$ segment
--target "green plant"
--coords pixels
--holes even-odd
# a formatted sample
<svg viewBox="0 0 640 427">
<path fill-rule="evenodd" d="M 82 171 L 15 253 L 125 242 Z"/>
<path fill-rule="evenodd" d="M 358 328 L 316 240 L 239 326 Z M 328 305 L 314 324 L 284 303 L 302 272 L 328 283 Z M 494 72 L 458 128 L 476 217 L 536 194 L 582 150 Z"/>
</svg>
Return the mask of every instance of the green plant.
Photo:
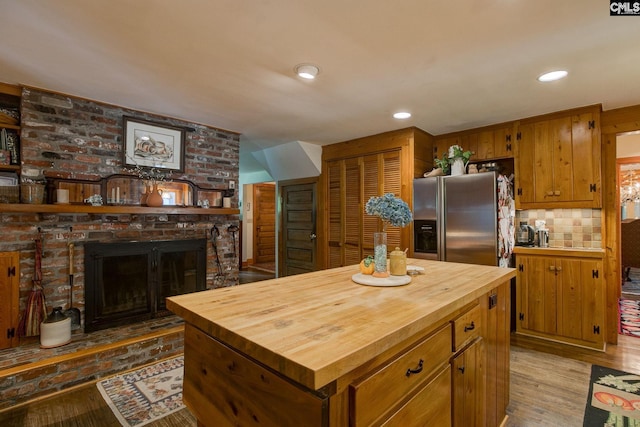
<svg viewBox="0 0 640 427">
<path fill-rule="evenodd" d="M 441 169 L 445 175 L 448 174 L 450 167 L 450 163 L 449 158 L 448 158 L 446 153 L 443 153 L 442 159 L 436 158 L 434 160 L 434 166 Z"/>
<path fill-rule="evenodd" d="M 452 163 L 456 159 L 463 159 L 465 164 L 469 161 L 470 158 L 473 154 L 473 152 L 468 150 L 466 152 L 460 145 L 454 145 L 449 148 L 449 162 Z"/>
</svg>

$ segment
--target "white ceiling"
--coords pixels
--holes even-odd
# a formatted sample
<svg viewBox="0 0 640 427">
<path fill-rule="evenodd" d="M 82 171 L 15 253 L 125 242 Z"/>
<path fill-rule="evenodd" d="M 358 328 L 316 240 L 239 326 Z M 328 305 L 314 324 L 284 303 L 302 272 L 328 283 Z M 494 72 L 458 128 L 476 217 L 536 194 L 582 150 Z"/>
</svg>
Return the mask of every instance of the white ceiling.
<svg viewBox="0 0 640 427">
<path fill-rule="evenodd" d="M 255 0 L 0 0 L 0 81 L 33 86 L 241 132 L 241 172 L 255 170 L 250 152 L 294 141 L 327 144 L 414 125 L 434 135 L 602 102 L 604 110 L 640 103 L 640 16 L 611 17 L 605 0 L 464 0 L 460 1 L 406 0 Z M 316 81 L 303 81 L 293 74 L 296 63 L 316 63 L 322 70 Z M 555 69 L 567 69 L 569 78 L 543 86 L 535 80 L 540 73 Z M 409 110 L 414 116 L 402 122 L 391 118 L 392 111 Z"/>
</svg>

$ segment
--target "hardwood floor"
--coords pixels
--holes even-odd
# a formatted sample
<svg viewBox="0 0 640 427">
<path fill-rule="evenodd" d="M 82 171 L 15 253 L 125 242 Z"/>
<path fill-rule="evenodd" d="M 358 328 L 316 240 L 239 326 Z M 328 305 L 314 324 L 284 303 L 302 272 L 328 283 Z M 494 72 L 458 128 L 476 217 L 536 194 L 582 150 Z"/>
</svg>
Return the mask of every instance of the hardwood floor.
<svg viewBox="0 0 640 427">
<path fill-rule="evenodd" d="M 640 338 L 620 336 L 618 345 L 609 347 L 603 352 L 564 346 L 544 341 L 512 335 L 511 370 L 511 398 L 508 410 L 509 418 L 506 426 L 511 427 L 580 427 L 586 403 L 591 363 L 634 373 L 640 373 Z M 90 383 L 56 395 L 0 412 L 0 426 L 23 427 L 63 426 L 94 427 L 118 426 L 119 424 L 100 395 L 95 385 Z M 186 408 L 148 425 L 154 427 L 196 426 L 196 420 Z"/>
</svg>

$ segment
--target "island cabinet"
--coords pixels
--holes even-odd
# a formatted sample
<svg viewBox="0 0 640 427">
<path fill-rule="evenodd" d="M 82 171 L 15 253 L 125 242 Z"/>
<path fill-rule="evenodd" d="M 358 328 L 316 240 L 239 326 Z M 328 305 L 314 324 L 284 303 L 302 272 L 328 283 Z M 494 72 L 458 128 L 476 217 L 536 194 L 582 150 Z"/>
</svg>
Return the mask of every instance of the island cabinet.
<svg viewBox="0 0 640 427">
<path fill-rule="evenodd" d="M 350 279 L 358 271 L 355 265 L 167 298 L 167 307 L 185 319 L 185 373 L 183 399 L 202 426 L 404 426 L 499 426 L 505 419 L 509 393 L 509 292 L 513 269 L 409 259 L 409 263 L 425 268 L 425 274 L 414 276 L 408 285 L 393 287 L 362 286 Z"/>
<path fill-rule="evenodd" d="M 590 250 L 521 249 L 517 247 L 516 252 L 517 282 L 516 297 L 516 308 L 517 318 L 516 329 L 518 333 L 591 348 L 604 349 L 604 313 L 605 303 L 602 252 Z"/>
<path fill-rule="evenodd" d="M 547 208 L 601 208 L 601 185 L 600 106 L 593 106 L 520 121 L 515 165 L 516 169 L 516 208 L 526 209 Z"/>
</svg>

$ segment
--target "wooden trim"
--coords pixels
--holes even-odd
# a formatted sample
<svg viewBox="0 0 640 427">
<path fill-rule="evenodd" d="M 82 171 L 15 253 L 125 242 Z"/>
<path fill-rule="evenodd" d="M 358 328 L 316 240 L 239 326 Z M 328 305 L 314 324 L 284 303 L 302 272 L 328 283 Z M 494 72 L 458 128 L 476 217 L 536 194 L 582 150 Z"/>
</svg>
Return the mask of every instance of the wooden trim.
<svg viewBox="0 0 640 427">
<path fill-rule="evenodd" d="M 184 325 L 180 325 L 171 328 L 149 333 L 144 335 L 111 343 L 80 350 L 70 354 L 56 356 L 17 366 L 8 368 L 0 371 L 0 378 L 15 375 L 33 370 L 33 369 L 46 367 L 96 354 L 152 339 L 155 339 L 174 334 L 180 333 L 184 331 Z"/>
<path fill-rule="evenodd" d="M 176 206 L 156 207 L 126 206 L 105 206 L 77 205 L 73 204 L 65 205 L 35 204 L 0 204 L 0 213 L 72 213 L 107 214 L 177 214 L 200 215 L 238 215 L 241 211 L 236 208 L 214 208 L 180 207 Z"/>
<path fill-rule="evenodd" d="M 21 97 L 22 93 L 22 87 L 1 82 L 0 83 L 0 93 L 2 93 L 19 97 Z"/>
<path fill-rule="evenodd" d="M 558 118 L 562 118 L 567 116 L 588 113 L 590 112 L 594 114 L 602 114 L 602 104 L 594 104 L 592 105 L 586 106 L 554 112 L 525 118 L 519 120 L 520 124 L 526 124 L 540 121 L 545 120 L 550 120 Z"/>
<path fill-rule="evenodd" d="M 617 144 L 616 139 L 618 134 L 640 130 L 640 105 L 636 105 L 602 112 L 601 117 L 603 190 L 602 229 L 602 239 L 605 250 L 604 268 L 605 272 L 606 296 L 606 343 L 617 344 L 618 340 L 618 303 L 621 293 L 621 272 L 620 268 L 621 256 L 619 191 L 617 172 Z"/>
</svg>

